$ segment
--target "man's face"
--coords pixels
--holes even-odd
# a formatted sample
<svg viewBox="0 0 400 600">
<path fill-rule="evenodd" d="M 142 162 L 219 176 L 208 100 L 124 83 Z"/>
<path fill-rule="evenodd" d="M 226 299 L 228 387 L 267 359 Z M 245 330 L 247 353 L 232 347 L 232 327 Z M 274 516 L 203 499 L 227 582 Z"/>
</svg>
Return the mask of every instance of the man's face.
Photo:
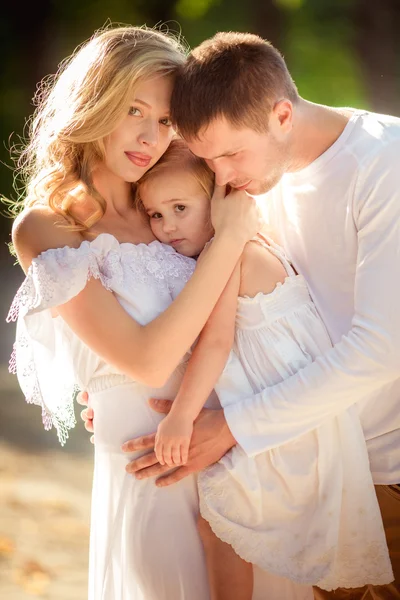
<svg viewBox="0 0 400 600">
<path fill-rule="evenodd" d="M 220 185 L 228 184 L 232 187 L 238 189 L 244 189 L 249 193 L 255 195 L 265 193 L 277 184 L 289 167 L 288 136 L 276 134 L 273 128 L 264 133 L 259 133 L 249 128 L 236 128 L 223 117 L 219 117 L 211 122 L 207 128 L 201 132 L 198 139 L 186 139 L 187 143 L 191 151 L 196 155 L 205 159 L 208 165 L 216 173 L 216 183 Z"/>
</svg>

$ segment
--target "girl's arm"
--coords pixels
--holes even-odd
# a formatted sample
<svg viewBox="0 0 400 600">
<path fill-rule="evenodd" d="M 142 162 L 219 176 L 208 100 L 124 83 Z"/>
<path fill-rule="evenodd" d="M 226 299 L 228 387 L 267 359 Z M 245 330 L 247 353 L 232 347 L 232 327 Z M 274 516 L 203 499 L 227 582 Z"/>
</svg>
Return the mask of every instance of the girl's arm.
<svg viewBox="0 0 400 600">
<path fill-rule="evenodd" d="M 240 282 L 240 264 L 238 264 L 217 304 L 202 331 L 190 359 L 178 393 L 172 405 L 171 411 L 160 424 L 157 431 L 155 446 L 155 450 L 158 461 L 162 464 L 173 466 L 186 463 L 194 421 L 214 387 L 224 368 L 233 344 L 235 327 L 235 320 Z"/>
<path fill-rule="evenodd" d="M 271 293 L 278 282 L 283 282 L 286 276 L 286 271 L 278 259 L 257 243 L 247 243 L 240 261 L 216 306 L 200 335 L 199 340 L 192 354 L 178 394 L 167 417 L 159 425 L 156 438 L 155 449 L 158 462 L 172 466 L 186 463 L 194 422 L 223 370 L 233 343 L 238 295 L 253 297 L 258 293 Z"/>
<path fill-rule="evenodd" d="M 56 308 L 58 312 L 80 339 L 107 362 L 134 379 L 153 387 L 162 387 L 201 331 L 221 294 L 240 256 L 246 241 L 258 227 L 258 213 L 254 201 L 242 193 L 236 192 L 232 198 L 219 196 L 213 204 L 213 216 L 215 220 L 216 234 L 207 254 L 184 289 L 167 310 L 147 325 L 141 326 L 124 310 L 112 293 L 106 290 L 99 281 L 91 279 L 80 293 L 68 302 Z M 48 249 L 66 246 L 79 247 L 82 242 L 81 235 L 56 225 L 57 216 L 48 209 L 32 209 L 18 218 L 13 229 L 13 242 L 22 267 L 27 270 L 33 258 Z"/>
</svg>

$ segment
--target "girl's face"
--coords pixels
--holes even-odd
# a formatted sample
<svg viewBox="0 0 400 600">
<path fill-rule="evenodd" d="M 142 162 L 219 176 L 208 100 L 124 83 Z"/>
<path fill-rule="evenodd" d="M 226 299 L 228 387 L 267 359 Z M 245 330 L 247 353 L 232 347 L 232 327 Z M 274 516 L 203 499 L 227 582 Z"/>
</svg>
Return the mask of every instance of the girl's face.
<svg viewBox="0 0 400 600">
<path fill-rule="evenodd" d="M 112 133 L 105 139 L 105 167 L 109 173 L 127 182 L 137 182 L 142 175 L 156 163 L 168 147 L 174 134 L 169 117 L 170 103 L 173 81 L 171 77 L 163 77 L 148 80 L 138 86 L 127 110 L 124 119 Z"/>
<path fill-rule="evenodd" d="M 204 190 L 190 171 L 172 167 L 159 172 L 151 179 L 143 184 L 140 189 L 140 197 L 150 220 L 150 225 L 155 237 L 164 243 L 172 246 L 181 254 L 191 257 L 198 256 L 214 233 L 210 217 L 210 200 Z"/>
</svg>

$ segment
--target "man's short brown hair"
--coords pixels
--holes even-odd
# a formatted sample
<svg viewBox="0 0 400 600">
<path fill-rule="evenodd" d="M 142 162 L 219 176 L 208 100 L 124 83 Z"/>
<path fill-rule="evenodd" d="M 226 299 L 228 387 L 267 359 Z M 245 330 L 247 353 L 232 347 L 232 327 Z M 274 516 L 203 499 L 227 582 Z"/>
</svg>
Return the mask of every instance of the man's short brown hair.
<svg viewBox="0 0 400 600">
<path fill-rule="evenodd" d="M 201 44 L 191 52 L 185 65 L 180 68 L 176 77 L 171 103 L 171 113 L 173 122 L 182 136 L 189 139 L 198 137 L 199 133 L 215 118 L 224 117 L 235 126 L 241 127 L 246 126 L 260 132 L 267 131 L 268 115 L 277 101 L 285 97 L 294 103 L 300 98 L 282 55 L 272 44 L 256 35 L 247 33 L 221 32 Z"/>
</svg>

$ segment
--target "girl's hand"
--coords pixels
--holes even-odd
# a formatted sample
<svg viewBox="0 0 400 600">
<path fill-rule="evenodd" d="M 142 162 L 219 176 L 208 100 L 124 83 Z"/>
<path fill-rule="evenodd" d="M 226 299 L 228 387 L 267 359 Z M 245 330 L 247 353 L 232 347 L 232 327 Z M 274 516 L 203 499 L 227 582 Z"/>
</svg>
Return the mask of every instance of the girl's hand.
<svg viewBox="0 0 400 600">
<path fill-rule="evenodd" d="M 189 447 L 193 430 L 193 420 L 186 418 L 181 415 L 170 413 L 163 420 L 158 427 L 155 440 L 155 451 L 157 459 L 161 465 L 167 465 L 172 467 L 186 464 L 188 459 Z"/>
<path fill-rule="evenodd" d="M 237 241 L 244 244 L 251 239 L 258 233 L 262 226 L 262 216 L 255 199 L 244 191 L 234 189 L 225 196 L 226 187 L 216 185 L 214 191 L 211 203 L 211 218 L 216 236 L 226 231 Z"/>
</svg>

